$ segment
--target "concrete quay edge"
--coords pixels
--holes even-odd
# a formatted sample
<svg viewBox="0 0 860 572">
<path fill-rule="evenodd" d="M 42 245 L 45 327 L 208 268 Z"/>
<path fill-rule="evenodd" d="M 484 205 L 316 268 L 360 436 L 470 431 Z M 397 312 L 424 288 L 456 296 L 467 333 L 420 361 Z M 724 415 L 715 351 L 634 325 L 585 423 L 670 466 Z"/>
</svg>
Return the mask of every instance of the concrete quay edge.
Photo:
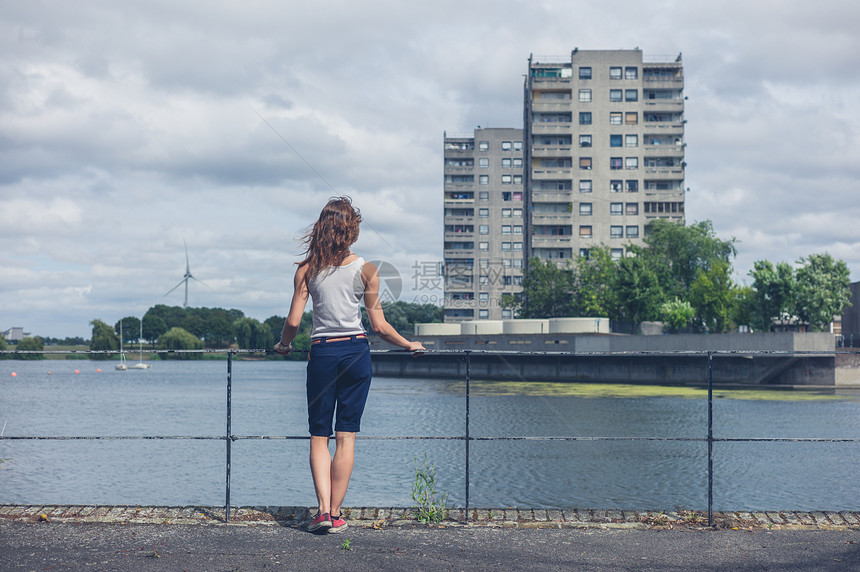
<svg viewBox="0 0 860 572">
<path fill-rule="evenodd" d="M 252 526 L 279 526 L 303 528 L 317 508 L 289 506 L 247 506 L 231 508 L 229 523 L 225 518 L 224 507 L 200 506 L 68 505 L 28 505 L 0 504 L 0 521 L 73 523 Z M 472 508 L 467 523 L 464 509 L 450 509 L 443 520 L 430 526 L 445 528 L 466 527 L 529 528 L 591 528 L 608 529 L 709 528 L 707 512 L 682 510 L 664 511 L 647 511 L 579 509 Z M 794 511 L 738 512 L 721 511 L 713 513 L 713 527 L 724 529 L 784 529 L 797 530 L 848 529 L 860 531 L 860 511 Z M 343 512 L 351 527 L 382 529 L 390 527 L 425 526 L 416 519 L 415 509 L 406 507 L 344 507 Z"/>
</svg>

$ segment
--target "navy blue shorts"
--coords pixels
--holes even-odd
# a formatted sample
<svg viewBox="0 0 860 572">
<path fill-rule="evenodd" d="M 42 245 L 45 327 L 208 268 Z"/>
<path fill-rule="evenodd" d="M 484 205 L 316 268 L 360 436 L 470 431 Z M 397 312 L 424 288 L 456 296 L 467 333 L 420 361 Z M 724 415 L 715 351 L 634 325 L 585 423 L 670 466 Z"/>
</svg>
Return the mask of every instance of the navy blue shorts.
<svg viewBox="0 0 860 572">
<path fill-rule="evenodd" d="M 307 371 L 307 392 L 309 433 L 314 436 L 332 436 L 332 420 L 336 413 L 335 431 L 359 432 L 361 419 L 370 387 L 372 372 L 369 345 L 364 335 L 336 337 L 312 340 Z"/>
</svg>

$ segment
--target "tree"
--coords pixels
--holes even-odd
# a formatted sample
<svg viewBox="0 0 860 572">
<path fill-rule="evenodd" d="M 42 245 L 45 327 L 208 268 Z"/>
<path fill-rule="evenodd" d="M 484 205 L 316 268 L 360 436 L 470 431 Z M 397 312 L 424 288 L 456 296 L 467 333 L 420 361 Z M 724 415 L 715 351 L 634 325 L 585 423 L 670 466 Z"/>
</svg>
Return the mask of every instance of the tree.
<svg viewBox="0 0 860 572">
<path fill-rule="evenodd" d="M 160 336 L 168 330 L 167 326 L 163 318 L 160 316 L 147 312 L 142 319 L 143 331 L 143 337 L 150 342 L 153 346 Z"/>
<path fill-rule="evenodd" d="M 179 327 L 173 327 L 158 338 L 158 348 L 162 350 L 190 350 L 203 349 L 204 345 L 201 340 L 189 332 Z M 162 354 L 163 359 L 180 359 L 184 360 L 201 359 L 202 353 L 177 353 L 175 354 Z"/>
<path fill-rule="evenodd" d="M 814 331 L 825 331 L 835 315 L 840 314 L 845 307 L 850 305 L 850 274 L 846 263 L 841 260 L 835 261 L 828 253 L 811 255 L 798 261 L 799 267 L 796 273 L 796 311 L 801 320 L 809 324 Z"/>
<path fill-rule="evenodd" d="M 234 322 L 234 328 L 236 340 L 240 349 L 260 349 L 264 350 L 269 349 L 274 345 L 274 338 L 270 327 L 253 318 L 242 318 Z"/>
<path fill-rule="evenodd" d="M 609 316 L 609 310 L 613 303 L 614 294 L 611 285 L 616 268 L 616 263 L 611 259 L 610 247 L 603 246 L 590 249 L 588 258 L 582 257 L 577 262 L 575 279 L 577 284 L 574 295 L 575 314 L 582 316 Z"/>
<path fill-rule="evenodd" d="M 753 329 L 759 331 L 770 331 L 775 320 L 780 319 L 786 321 L 795 315 L 796 295 L 796 280 L 793 268 L 786 262 L 778 262 L 775 268 L 768 260 L 754 262 L 754 268 L 749 274 L 753 279 L 752 287 L 754 294 L 750 318 Z"/>
<path fill-rule="evenodd" d="M 731 260 L 736 254 L 735 239 L 721 240 L 714 233 L 711 221 L 701 221 L 688 226 L 656 218 L 649 225 L 644 241 L 648 248 L 642 248 L 633 246 L 628 249 L 638 256 L 644 256 L 656 273 L 661 287 L 668 298 L 688 299 L 689 290 L 698 277 L 700 271 L 708 271 L 717 263 L 727 263 L 730 275 Z"/>
<path fill-rule="evenodd" d="M 569 269 L 562 269 L 550 260 L 544 261 L 538 258 L 531 258 L 523 274 L 523 296 L 517 300 L 510 296 L 503 300 L 503 306 L 517 308 L 519 317 L 524 318 L 545 318 L 570 316 L 573 312 L 573 272 Z"/>
<path fill-rule="evenodd" d="M 33 337 L 25 337 L 18 342 L 17 346 L 17 350 L 21 352 L 28 351 L 40 351 L 44 350 L 44 345 L 43 340 L 38 336 Z M 38 360 L 45 359 L 44 354 L 38 353 L 33 354 L 27 353 L 14 353 L 14 359 L 29 360 Z"/>
<path fill-rule="evenodd" d="M 659 285 L 656 275 L 644 259 L 637 256 L 624 257 L 617 263 L 611 286 L 614 296 L 614 302 L 611 307 L 610 318 L 616 320 L 625 321 L 631 323 L 631 333 L 635 333 L 637 328 L 642 321 L 656 319 L 658 315 L 658 310 L 662 297 L 662 291 Z"/>
<path fill-rule="evenodd" d="M 690 301 L 696 312 L 696 321 L 700 327 L 704 327 L 709 333 L 717 333 L 727 331 L 731 325 L 730 318 L 734 304 L 733 285 L 730 276 L 730 266 L 726 261 L 714 262 L 708 269 L 700 269 L 696 279 L 690 287 Z"/>
<path fill-rule="evenodd" d="M 688 301 L 675 298 L 671 301 L 667 301 L 660 305 L 659 312 L 660 318 L 669 332 L 675 333 L 687 327 L 695 315 L 695 311 Z"/>
<path fill-rule="evenodd" d="M 95 351 L 117 351 L 119 348 L 119 340 L 113 329 L 106 323 L 97 319 L 90 322 L 92 326 L 92 332 L 90 344 L 90 350 Z M 91 359 L 105 360 L 110 359 L 110 354 L 93 354 Z"/>
<path fill-rule="evenodd" d="M 114 327 L 114 331 L 118 336 L 122 331 L 122 340 L 124 344 L 128 344 L 137 340 L 140 334 L 141 320 L 133 316 L 127 316 L 117 322 Z"/>
<path fill-rule="evenodd" d="M 274 315 L 266 319 L 263 323 L 270 328 L 274 340 L 279 340 L 282 332 L 285 321 L 285 317 Z"/>
<path fill-rule="evenodd" d="M 0 351 L 6 351 L 8 347 L 8 345 L 5 339 L 6 338 L 0 337 Z M 0 354 L 0 359 L 11 359 L 10 354 Z"/>
</svg>

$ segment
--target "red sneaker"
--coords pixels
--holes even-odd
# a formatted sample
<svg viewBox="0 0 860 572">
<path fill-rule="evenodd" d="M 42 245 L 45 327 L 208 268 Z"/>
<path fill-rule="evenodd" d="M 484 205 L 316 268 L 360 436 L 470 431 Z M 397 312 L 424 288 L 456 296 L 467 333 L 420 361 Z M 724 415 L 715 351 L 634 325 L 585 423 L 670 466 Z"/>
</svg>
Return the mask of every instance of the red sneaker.
<svg viewBox="0 0 860 572">
<path fill-rule="evenodd" d="M 321 529 L 330 529 L 332 526 L 332 522 L 329 513 L 319 514 L 319 512 L 312 522 L 308 525 L 307 529 L 312 532 Z"/>
<path fill-rule="evenodd" d="M 341 532 L 346 529 L 348 525 L 344 518 L 341 515 L 337 516 L 331 516 L 331 526 L 327 532 L 330 533 L 337 533 Z"/>
</svg>

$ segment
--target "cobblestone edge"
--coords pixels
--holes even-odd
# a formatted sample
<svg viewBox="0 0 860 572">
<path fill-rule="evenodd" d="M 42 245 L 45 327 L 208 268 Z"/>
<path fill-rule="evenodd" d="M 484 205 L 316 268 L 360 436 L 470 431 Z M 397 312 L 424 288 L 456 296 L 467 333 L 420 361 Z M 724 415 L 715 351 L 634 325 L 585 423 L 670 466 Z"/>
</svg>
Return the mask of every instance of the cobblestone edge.
<svg viewBox="0 0 860 572">
<path fill-rule="evenodd" d="M 482 508 L 470 509 L 467 523 L 464 509 L 451 509 L 439 524 L 424 524 L 416 521 L 414 509 L 403 507 L 352 507 L 343 509 L 344 516 L 352 527 L 383 529 L 390 527 L 421 526 L 444 528 L 462 527 L 539 528 L 657 529 L 661 528 L 776 529 L 816 530 L 823 529 L 847 529 L 860 531 L 860 511 L 820 511 L 714 512 L 713 527 L 708 526 L 707 512 L 690 510 L 646 511 L 581 509 L 548 509 Z M 256 526 L 304 527 L 316 509 L 307 507 L 283 506 L 248 506 L 232 508 L 227 523 L 223 507 L 198 506 L 17 505 L 1 504 L 0 521 L 117 524 Z"/>
</svg>

